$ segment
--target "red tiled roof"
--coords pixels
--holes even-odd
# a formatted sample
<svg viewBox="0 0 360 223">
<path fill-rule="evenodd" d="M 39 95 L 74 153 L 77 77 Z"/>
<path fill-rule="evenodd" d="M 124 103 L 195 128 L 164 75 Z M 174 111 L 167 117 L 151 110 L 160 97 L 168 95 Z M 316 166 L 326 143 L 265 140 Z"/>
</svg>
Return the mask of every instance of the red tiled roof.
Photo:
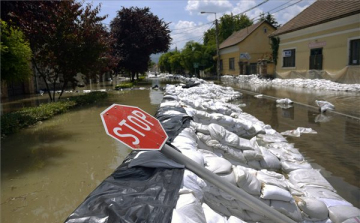
<svg viewBox="0 0 360 223">
<path fill-rule="evenodd" d="M 318 0 L 315 2 L 292 19 L 279 28 L 270 35 L 274 36 L 287 33 L 309 27 L 320 24 L 352 15 L 360 13 L 360 0 Z"/>
<path fill-rule="evenodd" d="M 259 22 L 246 28 L 240 30 L 236 32 L 235 32 L 220 44 L 219 49 L 221 49 L 235 45 L 239 43 L 245 39 L 248 36 L 257 28 L 263 23 L 266 21 L 262 21 L 260 22 Z"/>
</svg>

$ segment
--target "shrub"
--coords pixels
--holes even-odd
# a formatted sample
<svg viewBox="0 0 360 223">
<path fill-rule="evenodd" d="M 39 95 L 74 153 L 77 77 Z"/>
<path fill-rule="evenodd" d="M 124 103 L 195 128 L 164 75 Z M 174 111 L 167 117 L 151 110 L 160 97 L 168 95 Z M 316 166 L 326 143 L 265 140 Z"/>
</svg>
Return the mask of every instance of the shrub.
<svg viewBox="0 0 360 223">
<path fill-rule="evenodd" d="M 12 134 L 19 131 L 21 129 L 35 124 L 39 121 L 47 120 L 58 114 L 63 113 L 76 106 L 88 105 L 94 103 L 100 99 L 105 99 L 108 95 L 106 92 L 92 92 L 88 94 L 72 97 L 67 101 L 54 102 L 46 104 L 42 104 L 38 107 L 34 107 L 24 108 L 18 111 L 5 114 L 1 116 L 1 136 Z"/>
<path fill-rule="evenodd" d="M 118 90 L 124 88 L 130 88 L 134 86 L 134 83 L 132 82 L 125 82 L 121 83 L 115 86 L 115 89 Z"/>
</svg>

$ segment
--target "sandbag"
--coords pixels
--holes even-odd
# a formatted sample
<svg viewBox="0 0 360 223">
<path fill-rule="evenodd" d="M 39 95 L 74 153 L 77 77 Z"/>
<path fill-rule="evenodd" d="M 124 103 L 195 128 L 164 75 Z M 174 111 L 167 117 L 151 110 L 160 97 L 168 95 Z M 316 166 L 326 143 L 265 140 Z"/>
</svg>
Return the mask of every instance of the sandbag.
<svg viewBox="0 0 360 223">
<path fill-rule="evenodd" d="M 273 170 L 277 170 L 281 169 L 281 164 L 278 158 L 264 147 L 260 146 L 260 149 L 263 157 L 260 160 L 260 164 L 263 170 L 264 169 Z"/>
<path fill-rule="evenodd" d="M 204 162 L 204 158 L 201 152 L 200 152 L 193 150 L 183 149 L 179 149 L 183 155 L 187 156 L 189 158 L 194 161 L 198 164 L 203 167 L 205 165 Z"/>
<path fill-rule="evenodd" d="M 246 222 L 234 216 L 230 216 L 228 219 L 228 223 L 246 223 Z"/>
<path fill-rule="evenodd" d="M 282 160 L 281 163 L 282 169 L 285 173 L 289 173 L 295 170 L 310 169 L 308 170 L 312 169 L 312 167 L 308 162 L 304 161 L 295 161 Z"/>
<path fill-rule="evenodd" d="M 334 223 L 340 223 L 350 219 L 356 219 L 356 217 L 360 217 L 360 211 L 358 208 L 351 206 L 335 206 L 333 207 L 329 207 L 329 217 L 333 222 Z"/>
<path fill-rule="evenodd" d="M 299 209 L 295 203 L 296 202 L 292 199 L 290 202 L 280 201 L 275 200 L 271 200 L 271 207 L 272 207 L 281 213 L 282 213 L 292 219 L 297 222 L 299 222 L 303 220 Z"/>
<path fill-rule="evenodd" d="M 246 171 L 242 168 L 238 166 L 234 166 L 233 170 L 234 170 L 236 181 L 237 186 L 241 188 L 250 194 L 255 195 L 260 195 L 261 186 L 261 182 L 253 175 Z"/>
<path fill-rule="evenodd" d="M 188 170 L 186 170 L 185 169 L 182 183 L 182 187 L 186 187 L 184 188 L 189 189 L 192 191 L 193 191 L 194 196 L 200 201 L 202 201 L 204 192 L 203 191 L 206 186 L 207 185 L 205 181 L 200 178 L 194 173 Z"/>
<path fill-rule="evenodd" d="M 193 223 L 206 223 L 206 221 L 204 213 L 200 202 L 199 202 L 191 191 L 192 190 L 181 189 L 179 192 L 179 197 L 176 206 L 176 212 L 181 216 L 186 216 L 186 222 Z"/>
<path fill-rule="evenodd" d="M 202 205 L 202 209 L 203 208 L 206 220 L 207 223 L 226 223 L 228 222 L 226 218 L 226 217 L 223 216 L 219 214 L 213 210 L 205 203 L 203 203 Z"/>
<path fill-rule="evenodd" d="M 300 170 L 296 170 L 292 171 L 289 175 L 289 178 L 290 182 L 299 186 L 300 188 L 306 186 L 312 186 L 325 188 L 330 190 L 335 191 L 334 189 L 326 179 L 321 175 L 320 170 L 310 169 L 298 169 Z"/>
<path fill-rule="evenodd" d="M 287 184 L 284 176 L 281 174 L 276 173 L 276 172 L 264 170 L 260 170 L 262 171 L 258 171 L 256 177 L 262 182 L 266 184 L 273 185 L 287 190 Z"/>
<path fill-rule="evenodd" d="M 303 213 L 309 218 L 313 220 L 324 220 L 328 219 L 329 215 L 329 212 L 327 206 L 321 201 L 314 198 L 304 197 L 298 198 L 298 196 L 295 200 L 298 206 Z"/>
<path fill-rule="evenodd" d="M 292 198 L 292 196 L 289 191 L 273 185 L 270 185 L 264 184 L 262 188 L 261 189 L 261 193 L 260 197 L 264 199 L 273 200 L 285 201 L 287 202 L 291 200 Z"/>
<path fill-rule="evenodd" d="M 205 168 L 216 174 L 227 174 L 231 172 L 232 170 L 232 164 L 228 161 L 225 159 L 221 157 L 219 157 L 215 154 L 209 151 L 208 151 L 198 150 L 203 153 L 204 160 L 205 164 Z"/>
</svg>

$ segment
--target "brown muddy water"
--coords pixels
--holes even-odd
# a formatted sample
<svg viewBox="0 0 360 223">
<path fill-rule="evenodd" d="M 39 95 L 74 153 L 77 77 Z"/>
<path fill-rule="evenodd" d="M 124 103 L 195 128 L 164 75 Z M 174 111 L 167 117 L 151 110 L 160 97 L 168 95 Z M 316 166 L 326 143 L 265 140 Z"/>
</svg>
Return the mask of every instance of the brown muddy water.
<svg viewBox="0 0 360 223">
<path fill-rule="evenodd" d="M 137 106 L 154 115 L 162 98 L 162 92 L 158 90 L 150 90 L 148 86 L 144 86 L 145 90 L 117 91 L 112 91 L 110 98 L 94 106 L 81 108 L 61 115 L 1 140 L 1 222 L 6 223 L 64 222 L 66 218 L 86 197 L 98 184 L 113 172 L 128 154 L 130 150 L 106 135 L 99 114 L 111 104 L 116 103 Z M 234 104 L 247 103 L 243 110 L 253 115 L 280 132 L 301 127 L 310 127 L 317 131 L 317 135 L 302 135 L 298 138 L 287 137 L 288 141 L 295 143 L 295 145 L 315 168 L 321 169 L 322 173 L 338 192 L 342 196 L 354 205 L 360 207 L 359 163 L 360 155 L 360 124 L 358 120 L 336 115 L 331 115 L 328 122 L 318 123 L 314 121 L 319 114 L 317 110 L 295 104 L 293 108 L 285 109 L 277 107 L 274 100 L 265 98 L 257 99 L 251 94 L 244 94 L 242 98 L 233 102 Z M 113 83 L 95 84 L 91 89 L 113 89 Z M 8 103 L 3 103 L 2 109 L 11 109 Z M 24 102 L 10 101 L 14 106 Z M 159 84 L 156 79 L 153 84 Z M 39 100 L 37 95 L 34 100 Z"/>
</svg>

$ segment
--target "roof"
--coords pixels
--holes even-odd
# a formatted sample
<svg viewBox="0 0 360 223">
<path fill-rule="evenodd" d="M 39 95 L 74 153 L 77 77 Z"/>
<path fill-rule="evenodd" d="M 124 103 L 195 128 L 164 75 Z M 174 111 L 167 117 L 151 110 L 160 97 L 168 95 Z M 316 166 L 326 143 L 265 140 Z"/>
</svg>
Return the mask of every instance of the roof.
<svg viewBox="0 0 360 223">
<path fill-rule="evenodd" d="M 360 0 L 318 0 L 315 2 L 292 19 L 281 27 L 275 31 L 269 36 L 274 36 L 291 32 L 313 26 L 341 18 L 360 13 Z"/>
<path fill-rule="evenodd" d="M 221 49 L 235 45 L 241 42 L 247 37 L 262 24 L 265 22 L 270 25 L 272 25 L 265 21 L 262 21 L 247 27 L 236 32 L 235 32 L 220 44 L 219 49 Z"/>
</svg>

